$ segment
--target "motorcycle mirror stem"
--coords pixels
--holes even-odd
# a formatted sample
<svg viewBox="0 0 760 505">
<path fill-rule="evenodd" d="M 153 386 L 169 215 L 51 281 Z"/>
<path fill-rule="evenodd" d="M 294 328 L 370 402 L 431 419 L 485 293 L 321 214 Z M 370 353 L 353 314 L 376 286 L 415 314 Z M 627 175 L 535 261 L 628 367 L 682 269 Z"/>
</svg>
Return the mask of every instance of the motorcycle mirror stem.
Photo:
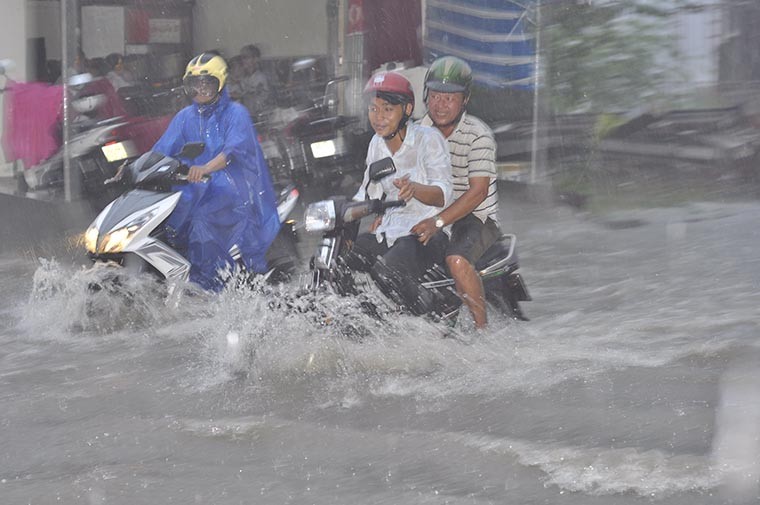
<svg viewBox="0 0 760 505">
<path fill-rule="evenodd" d="M 191 142 L 185 144 L 177 155 L 176 157 L 188 159 L 193 159 L 202 154 L 205 149 L 205 142 Z"/>
<path fill-rule="evenodd" d="M 103 183 L 104 185 L 108 185 L 119 182 L 122 179 L 124 170 L 129 162 L 129 158 L 120 165 L 117 171 L 113 177 L 106 179 Z"/>
</svg>

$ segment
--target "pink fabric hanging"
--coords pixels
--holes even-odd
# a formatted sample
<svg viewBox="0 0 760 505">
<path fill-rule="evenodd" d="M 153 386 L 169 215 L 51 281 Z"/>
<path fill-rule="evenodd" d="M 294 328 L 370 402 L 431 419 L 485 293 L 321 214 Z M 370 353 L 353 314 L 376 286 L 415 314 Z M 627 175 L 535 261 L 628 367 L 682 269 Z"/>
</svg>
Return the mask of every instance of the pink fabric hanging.
<svg viewBox="0 0 760 505">
<path fill-rule="evenodd" d="M 7 161 L 22 160 L 25 168 L 29 168 L 48 158 L 60 148 L 60 140 L 56 130 L 62 109 L 63 93 L 63 86 L 40 83 L 27 83 L 9 82 L 5 89 L 4 104 L 4 123 L 2 143 Z"/>
</svg>

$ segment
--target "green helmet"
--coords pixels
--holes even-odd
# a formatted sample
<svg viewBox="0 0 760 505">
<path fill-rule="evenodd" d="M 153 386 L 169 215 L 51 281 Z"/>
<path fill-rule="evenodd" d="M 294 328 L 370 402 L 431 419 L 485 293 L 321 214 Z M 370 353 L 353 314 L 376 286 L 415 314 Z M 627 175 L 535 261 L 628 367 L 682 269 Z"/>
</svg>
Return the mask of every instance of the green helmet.
<svg viewBox="0 0 760 505">
<path fill-rule="evenodd" d="M 438 58 L 432 63 L 425 76 L 425 86 L 424 95 L 427 100 L 428 89 L 444 93 L 450 93 L 463 92 L 467 98 L 470 93 L 470 88 L 472 81 L 472 71 L 468 63 L 461 59 L 453 56 L 444 56 Z"/>
</svg>

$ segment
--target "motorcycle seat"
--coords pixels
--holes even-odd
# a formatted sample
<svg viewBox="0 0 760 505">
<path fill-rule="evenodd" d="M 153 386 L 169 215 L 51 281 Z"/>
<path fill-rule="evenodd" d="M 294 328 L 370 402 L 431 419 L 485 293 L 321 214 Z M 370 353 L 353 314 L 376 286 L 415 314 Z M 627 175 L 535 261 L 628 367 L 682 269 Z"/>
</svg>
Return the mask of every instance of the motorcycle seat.
<svg viewBox="0 0 760 505">
<path fill-rule="evenodd" d="M 513 241 L 515 241 L 515 236 L 506 234 L 500 237 L 496 242 L 489 247 L 486 251 L 476 262 L 475 266 L 476 270 L 481 271 L 493 266 L 504 261 L 503 267 L 517 265 L 518 261 L 516 252 L 513 247 Z"/>
</svg>

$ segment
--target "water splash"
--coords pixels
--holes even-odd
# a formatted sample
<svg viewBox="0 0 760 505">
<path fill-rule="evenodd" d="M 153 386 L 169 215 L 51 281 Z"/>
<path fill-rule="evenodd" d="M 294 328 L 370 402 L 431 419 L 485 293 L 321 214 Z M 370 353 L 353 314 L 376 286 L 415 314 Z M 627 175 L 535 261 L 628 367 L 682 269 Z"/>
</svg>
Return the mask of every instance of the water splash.
<svg viewBox="0 0 760 505">
<path fill-rule="evenodd" d="M 84 334 L 94 334 L 101 337 L 122 331 L 131 331 L 164 325 L 178 314 L 166 303 L 166 294 L 163 286 L 150 277 L 114 277 L 112 269 L 65 266 L 54 260 L 40 259 L 40 264 L 33 276 L 31 293 L 27 304 L 22 309 L 22 315 L 18 326 L 30 339 L 51 340 L 64 340 Z"/>
</svg>

